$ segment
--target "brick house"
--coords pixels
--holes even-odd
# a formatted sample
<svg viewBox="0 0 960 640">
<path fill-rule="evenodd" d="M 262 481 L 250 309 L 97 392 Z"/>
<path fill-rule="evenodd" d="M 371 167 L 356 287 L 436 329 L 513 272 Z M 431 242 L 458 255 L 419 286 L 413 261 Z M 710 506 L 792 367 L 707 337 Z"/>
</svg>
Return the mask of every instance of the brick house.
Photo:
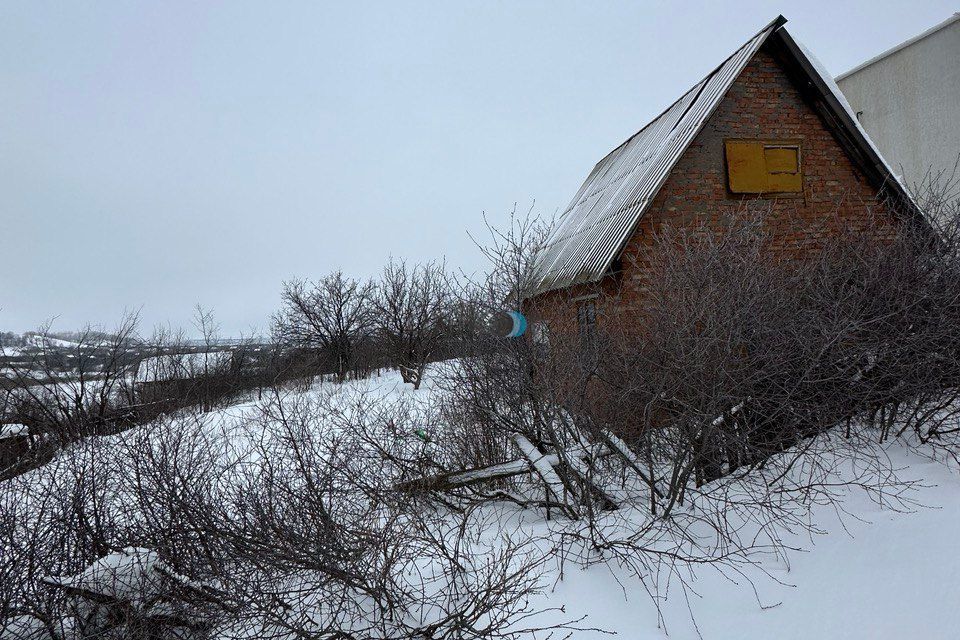
<svg viewBox="0 0 960 640">
<path fill-rule="evenodd" d="M 551 331 L 590 328 L 613 310 L 642 310 L 644 282 L 650 268 L 643 257 L 661 226 L 720 228 L 725 217 L 747 210 L 761 211 L 773 250 L 793 257 L 816 248 L 819 239 L 846 228 L 854 231 L 878 227 L 869 224 L 879 218 L 897 224 L 902 216 L 923 219 L 906 190 L 863 131 L 835 84 L 814 57 L 790 36 L 780 15 L 646 126 L 602 159 L 587 177 L 534 262 L 532 283 L 524 305 L 534 324 L 534 336 L 545 324 Z"/>
</svg>

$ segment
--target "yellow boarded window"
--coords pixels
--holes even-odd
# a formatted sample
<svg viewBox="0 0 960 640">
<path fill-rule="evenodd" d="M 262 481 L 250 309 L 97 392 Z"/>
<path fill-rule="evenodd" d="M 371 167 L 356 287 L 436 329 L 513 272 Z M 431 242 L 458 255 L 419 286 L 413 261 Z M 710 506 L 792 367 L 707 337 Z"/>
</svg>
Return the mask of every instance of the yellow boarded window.
<svg viewBox="0 0 960 640">
<path fill-rule="evenodd" d="M 778 193 L 802 193 L 802 178 L 800 148 L 799 142 L 763 140 L 727 140 L 725 144 L 729 189 L 735 193 L 771 194 Z"/>
</svg>

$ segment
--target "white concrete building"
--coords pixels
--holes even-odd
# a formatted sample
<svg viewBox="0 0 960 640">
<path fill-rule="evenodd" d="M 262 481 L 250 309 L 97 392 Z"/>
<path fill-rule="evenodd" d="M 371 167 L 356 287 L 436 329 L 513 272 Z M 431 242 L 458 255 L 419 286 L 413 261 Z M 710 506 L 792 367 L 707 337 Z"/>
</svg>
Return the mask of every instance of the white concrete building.
<svg viewBox="0 0 960 640">
<path fill-rule="evenodd" d="M 947 20 L 835 78 L 862 125 L 883 155 L 911 188 L 922 188 L 925 181 L 938 176 L 941 188 L 949 180 L 954 188 L 960 185 L 960 56 L 960 12 Z"/>
</svg>

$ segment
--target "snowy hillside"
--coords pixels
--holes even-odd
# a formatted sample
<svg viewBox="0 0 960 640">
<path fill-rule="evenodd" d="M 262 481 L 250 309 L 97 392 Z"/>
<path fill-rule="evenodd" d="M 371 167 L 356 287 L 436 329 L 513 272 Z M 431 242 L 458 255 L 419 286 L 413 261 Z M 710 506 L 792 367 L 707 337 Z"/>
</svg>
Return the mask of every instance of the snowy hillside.
<svg viewBox="0 0 960 640">
<path fill-rule="evenodd" d="M 78 343 L 50 336 L 38 334 L 32 334 L 25 337 L 29 345 L 39 348 L 74 348 L 78 346 Z"/>
<path fill-rule="evenodd" d="M 890 460 L 900 480 L 885 506 L 877 505 L 877 497 L 851 486 L 833 503 L 813 494 L 809 512 L 795 511 L 793 524 L 777 530 L 781 538 L 776 550 L 764 544 L 725 563 L 710 566 L 654 564 L 652 571 L 638 573 L 611 556 L 605 563 L 594 558 L 585 570 L 576 559 L 550 550 L 564 533 L 573 532 L 575 525 L 559 517 L 546 522 L 541 511 L 502 504 L 484 506 L 477 512 L 491 541 L 504 534 L 540 552 L 540 592 L 532 595 L 530 611 L 541 611 L 526 623 L 537 627 L 566 622 L 573 638 L 603 638 L 610 631 L 624 638 L 702 638 L 713 639 L 776 638 L 952 638 L 960 624 L 960 610 L 954 605 L 960 598 L 960 564 L 956 536 L 960 528 L 960 479 L 956 467 L 895 442 L 875 449 L 876 461 Z M 393 372 L 377 378 L 338 385 L 319 381 L 307 390 L 287 389 L 278 402 L 251 399 L 227 408 L 190 417 L 188 431 L 224 458 L 223 475 L 233 474 L 239 460 L 256 465 L 271 448 L 263 427 L 280 406 L 295 412 L 303 402 L 319 402 L 347 413 L 355 406 L 374 407 L 400 402 L 421 409 L 441 394 L 437 387 L 438 367 L 423 389 L 414 391 Z M 87 442 L 66 451 L 48 466 L 4 483 L 2 494 L 28 501 L 43 494 L 44 487 L 68 486 L 84 463 L 98 459 L 120 477 L 147 443 L 156 450 L 175 429 L 181 439 L 185 423 L 174 420 Z M 626 505 L 598 525 L 641 529 L 645 517 L 642 511 Z M 742 539 L 763 538 L 770 533 L 745 516 L 730 510 Z M 867 462 L 862 469 L 841 465 L 834 481 L 858 481 L 884 470 Z M 716 493 L 719 501 L 755 490 L 758 478 L 750 475 Z M 699 512 L 708 513 L 714 498 L 708 490 L 677 517 L 695 520 Z M 135 505 L 137 498 L 122 481 L 109 492 L 116 504 Z M 413 421 L 431 438 L 443 437 L 441 427 L 423 424 L 425 413 Z M 650 538 L 652 548 L 666 542 Z"/>
<path fill-rule="evenodd" d="M 658 613 L 648 597 L 628 579 L 618 582 L 616 573 L 600 567 L 568 572 L 548 597 L 550 605 L 566 607 L 570 616 L 588 615 L 591 624 L 619 633 L 618 637 L 642 639 L 665 638 L 682 639 L 702 637 L 711 640 L 842 638 L 901 639 L 907 638 L 954 639 L 960 626 L 960 581 L 956 580 L 960 572 L 960 479 L 956 469 L 894 445 L 888 452 L 902 471 L 902 478 L 922 483 L 911 496 L 918 503 L 910 513 L 881 508 L 860 493 L 852 492 L 842 504 L 845 514 L 830 507 L 815 507 L 809 517 L 824 533 L 814 536 L 788 535 L 784 543 L 797 548 L 784 559 L 757 556 L 758 566 L 745 568 L 742 575 L 702 567 L 691 575 L 688 592 L 676 584 L 661 604 L 664 627 L 657 629 Z M 585 632 L 576 638 L 599 638 L 603 635 Z"/>
</svg>

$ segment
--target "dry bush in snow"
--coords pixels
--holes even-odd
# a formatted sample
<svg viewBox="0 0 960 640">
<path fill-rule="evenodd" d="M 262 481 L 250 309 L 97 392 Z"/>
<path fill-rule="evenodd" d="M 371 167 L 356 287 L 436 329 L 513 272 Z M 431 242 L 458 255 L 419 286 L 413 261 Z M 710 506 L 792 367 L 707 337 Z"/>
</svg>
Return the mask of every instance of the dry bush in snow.
<svg viewBox="0 0 960 640">
<path fill-rule="evenodd" d="M 77 576 L 91 566 L 120 554 L 154 557 L 181 587 L 162 594 L 165 608 L 196 616 L 179 625 L 221 638 L 535 638 L 541 629 L 533 597 L 542 590 L 540 549 L 534 536 L 511 532 L 501 513 L 438 510 L 392 488 L 399 479 L 434 468 L 429 444 L 415 432 L 429 417 L 429 408 L 358 393 L 339 386 L 308 394 L 290 394 L 279 388 L 236 421 L 197 411 L 183 411 L 117 437 L 78 442 L 49 465 L 0 485 L 0 571 L 13 587 L 3 595 L 1 621 L 29 615 L 52 626 L 79 610 L 50 577 Z M 129 613 L 121 617 L 100 615 L 94 622 L 119 637 L 137 637 L 154 610 L 144 605 L 151 593 L 146 587 L 124 594 L 117 605 Z M 575 627 L 552 619 L 544 631 Z"/>
<path fill-rule="evenodd" d="M 398 369 L 404 381 L 419 389 L 426 365 L 442 353 L 450 322 L 451 292 L 445 265 L 441 263 L 430 263 L 408 266 L 406 262 L 391 260 L 384 268 L 375 286 L 372 298 L 372 320 L 378 345 L 385 357 L 384 361 L 387 365 Z"/>
<path fill-rule="evenodd" d="M 343 382 L 356 367 L 362 344 L 371 334 L 371 298 L 374 285 L 353 280 L 338 270 L 313 283 L 295 279 L 283 284 L 282 296 L 283 307 L 273 318 L 274 338 L 283 346 L 315 354 L 320 366 L 333 373 Z"/>
<path fill-rule="evenodd" d="M 507 462 L 518 457 L 518 435 L 530 442 L 541 459 L 557 459 L 555 489 L 519 475 L 448 492 L 445 499 L 465 504 L 503 500 L 529 505 L 564 503 L 561 512 L 576 518 L 564 535 L 564 556 L 586 562 L 611 561 L 631 567 L 656 598 L 655 576 L 679 576 L 693 566 L 712 564 L 735 571 L 758 550 L 782 552 L 782 530 L 816 529 L 805 517 L 811 504 L 834 501 L 847 490 L 863 490 L 890 508 L 910 508 L 911 484 L 900 480 L 879 444 L 898 435 L 957 452 L 957 383 L 960 372 L 960 243 L 954 229 L 957 207 L 942 207 L 936 232 L 903 225 L 891 236 L 883 226 L 823 240 L 820 250 L 789 260 L 775 258 L 760 217 L 735 215 L 723 230 L 662 228 L 647 259 L 652 266 L 642 312 L 618 314 L 612 304 L 592 329 L 556 330 L 544 340 L 508 340 L 480 335 L 468 356 L 456 363 L 447 381 L 446 420 L 452 430 L 441 459 L 445 470 Z M 491 253 L 500 280 L 523 285 L 527 266 L 523 239 L 504 233 L 509 248 Z"/>
</svg>

